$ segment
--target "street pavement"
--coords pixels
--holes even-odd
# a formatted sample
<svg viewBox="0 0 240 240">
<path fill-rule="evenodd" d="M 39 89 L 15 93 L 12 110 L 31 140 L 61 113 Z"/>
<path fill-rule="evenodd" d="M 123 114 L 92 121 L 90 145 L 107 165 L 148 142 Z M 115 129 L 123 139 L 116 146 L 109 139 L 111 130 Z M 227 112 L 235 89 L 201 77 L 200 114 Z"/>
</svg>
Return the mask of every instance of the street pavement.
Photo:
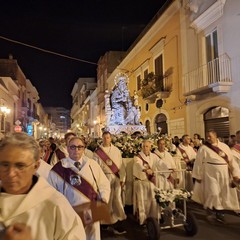
<svg viewBox="0 0 240 240">
<path fill-rule="evenodd" d="M 186 236 L 186 233 L 183 227 L 178 227 L 162 230 L 160 230 L 160 240 L 197 240 L 238 240 L 240 236 L 240 217 L 232 212 L 225 212 L 225 223 L 220 223 L 216 221 L 214 216 L 208 216 L 205 210 L 199 205 L 193 202 L 187 202 L 187 211 L 193 213 L 197 219 L 198 231 L 196 235 L 192 237 Z M 126 212 L 128 216 L 127 220 L 123 224 L 123 226 L 128 233 L 121 235 L 116 235 L 111 232 L 105 230 L 101 232 L 102 240 L 110 240 L 114 239 L 121 240 L 148 240 L 147 228 L 140 226 L 135 219 L 132 214 L 131 208 L 126 208 Z"/>
</svg>

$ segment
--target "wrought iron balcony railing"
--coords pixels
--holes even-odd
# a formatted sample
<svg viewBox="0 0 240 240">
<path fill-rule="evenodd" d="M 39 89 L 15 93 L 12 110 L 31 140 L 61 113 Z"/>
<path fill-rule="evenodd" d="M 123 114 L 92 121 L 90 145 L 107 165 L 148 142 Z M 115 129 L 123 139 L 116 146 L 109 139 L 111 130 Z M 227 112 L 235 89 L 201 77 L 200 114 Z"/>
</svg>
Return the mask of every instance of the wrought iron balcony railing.
<svg viewBox="0 0 240 240">
<path fill-rule="evenodd" d="M 214 92 L 223 93 L 229 91 L 232 84 L 231 69 L 231 61 L 227 54 L 223 54 L 217 58 L 184 75 L 183 78 L 183 92 L 185 96 L 194 95 L 199 95 L 204 94 L 210 92 Z"/>
</svg>

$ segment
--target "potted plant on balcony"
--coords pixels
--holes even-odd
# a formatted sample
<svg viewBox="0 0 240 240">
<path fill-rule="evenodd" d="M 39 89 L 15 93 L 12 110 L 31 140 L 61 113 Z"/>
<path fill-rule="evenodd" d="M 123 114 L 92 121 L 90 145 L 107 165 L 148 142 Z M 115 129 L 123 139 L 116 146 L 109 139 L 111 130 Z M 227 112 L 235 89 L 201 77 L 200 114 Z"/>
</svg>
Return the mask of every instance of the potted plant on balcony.
<svg viewBox="0 0 240 240">
<path fill-rule="evenodd" d="M 157 96 L 156 95 L 155 97 L 156 93 L 163 92 L 170 92 L 172 89 L 172 84 L 169 80 L 169 82 L 165 81 L 173 72 L 173 68 L 171 67 L 167 69 L 163 75 L 157 75 L 153 72 L 150 72 L 142 81 L 142 83 L 141 94 L 144 99 L 147 99 L 151 101 L 149 102 L 154 102 Z"/>
</svg>

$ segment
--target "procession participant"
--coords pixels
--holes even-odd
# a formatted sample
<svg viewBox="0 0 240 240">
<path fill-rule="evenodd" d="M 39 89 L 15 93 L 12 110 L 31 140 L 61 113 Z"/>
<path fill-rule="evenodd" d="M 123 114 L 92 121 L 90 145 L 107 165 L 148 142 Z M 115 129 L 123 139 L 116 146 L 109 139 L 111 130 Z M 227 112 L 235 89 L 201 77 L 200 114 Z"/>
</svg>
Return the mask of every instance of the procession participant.
<svg viewBox="0 0 240 240">
<path fill-rule="evenodd" d="M 209 130 L 207 133 L 207 141 L 198 151 L 195 163 L 193 169 L 193 177 L 196 179 L 192 199 L 195 201 L 203 205 L 205 209 L 216 210 L 216 219 L 221 222 L 224 222 L 224 214 L 222 210 L 239 210 L 239 204 L 237 196 L 236 188 L 231 188 L 230 184 L 231 180 L 230 175 L 232 176 L 234 181 L 240 183 L 240 170 L 237 164 L 233 160 L 232 154 L 230 148 L 225 144 L 219 141 L 217 137 L 217 133 L 213 130 Z"/>
<path fill-rule="evenodd" d="M 240 168 L 240 131 L 239 129 L 236 133 L 236 141 L 233 147 L 231 148 L 233 156 L 234 159 L 239 166 Z"/>
<path fill-rule="evenodd" d="M 39 145 L 41 149 L 41 159 L 45 161 L 46 162 L 47 162 L 50 155 L 50 142 L 47 140 L 40 140 L 39 143 Z"/>
<path fill-rule="evenodd" d="M 193 165 L 196 158 L 196 151 L 192 148 L 194 147 L 190 146 L 191 139 L 189 135 L 186 134 L 182 136 L 182 141 L 177 148 L 177 156 L 181 157 L 182 160 L 186 162 L 187 166 L 187 170 L 192 170 Z"/>
<path fill-rule="evenodd" d="M 134 181 L 133 200 L 133 211 L 138 219 L 140 225 L 143 225 L 148 217 L 157 217 L 157 204 L 155 198 L 155 194 L 154 190 L 157 186 L 162 189 L 170 189 L 170 184 L 167 178 L 169 176 L 169 172 L 167 175 L 159 175 L 158 173 L 156 177 L 155 171 L 168 171 L 166 164 L 158 158 L 157 154 L 151 153 L 152 143 L 150 140 L 142 140 L 142 147 L 141 151 L 134 157 L 133 170 Z"/>
<path fill-rule="evenodd" d="M 108 180 L 100 167 L 97 162 L 85 156 L 84 153 L 85 146 L 84 142 L 81 138 L 77 137 L 72 137 L 68 142 L 67 148 L 70 157 L 62 159 L 55 165 L 53 167 L 49 175 L 49 183 L 64 195 L 68 200 L 73 207 L 86 203 L 91 202 L 101 201 L 108 204 L 110 193 L 110 184 Z M 100 226 L 99 222 L 95 222 L 85 226 L 86 235 L 88 240 L 100 240 Z"/>
<path fill-rule="evenodd" d="M 94 155 L 94 159 L 98 162 L 109 181 L 110 181 L 111 189 L 110 199 L 108 204 L 111 211 L 111 218 L 110 222 L 104 224 L 112 225 L 110 229 L 116 234 L 123 234 L 127 232 L 122 228 L 122 224 L 121 222 L 127 218 L 125 213 L 123 204 L 121 196 L 123 189 L 125 183 L 126 173 L 121 154 L 120 150 L 112 144 L 111 132 L 103 132 L 102 136 L 103 144 L 96 149 Z M 108 225 L 104 227 L 109 227 Z"/>
<path fill-rule="evenodd" d="M 0 143 L 0 177 L 1 183 L 0 187 L 1 191 L 0 198 L 0 226 L 8 228 L 8 227 L 17 223 L 22 223 L 31 226 L 32 239 L 64 240 L 75 239 L 75 240 L 86 239 L 82 221 L 72 208 L 64 196 L 57 191 L 51 186 L 41 177 L 34 176 L 39 166 L 39 145 L 34 139 L 34 138 L 25 133 L 13 133 L 13 134 L 4 138 Z"/>
<path fill-rule="evenodd" d="M 234 161 L 238 164 L 238 165 L 240 169 L 240 131 L 239 129 L 236 133 L 236 141 L 233 147 L 231 148 L 233 156 Z M 239 202 L 240 202 L 240 192 L 238 189 L 237 193 Z M 235 211 L 235 212 L 239 217 L 240 215 L 240 211 Z"/>
<path fill-rule="evenodd" d="M 172 140 L 172 142 L 177 148 L 181 142 L 178 136 L 174 136 Z"/>
<path fill-rule="evenodd" d="M 227 143 L 230 148 L 234 146 L 237 142 L 236 135 L 232 134 L 232 136 L 231 134 Z"/>
<path fill-rule="evenodd" d="M 186 163 L 186 170 L 187 170 L 185 174 L 185 187 L 190 193 L 193 189 L 193 185 L 192 170 L 196 156 L 197 153 L 196 152 L 192 146 L 190 146 L 191 140 L 190 136 L 187 134 L 186 134 L 182 136 L 182 141 L 177 148 L 176 155 L 178 157 Z"/>
<path fill-rule="evenodd" d="M 165 141 L 164 139 L 158 139 L 157 144 L 158 149 L 155 149 L 153 153 L 155 153 L 166 165 L 168 169 L 172 171 L 177 170 L 177 167 L 175 162 L 171 154 L 166 150 L 166 146 Z M 177 187 L 178 183 L 179 185 L 179 181 L 180 175 L 177 173 L 171 173 L 168 178 L 168 179 L 172 184 L 173 186 L 171 187 Z"/>
<path fill-rule="evenodd" d="M 194 146 L 192 147 L 197 151 L 203 143 L 202 139 L 201 138 L 200 134 L 196 133 L 193 135 L 193 140 L 192 141 Z"/>
<path fill-rule="evenodd" d="M 154 150 L 154 153 L 161 159 L 162 159 L 167 166 L 169 170 L 175 170 L 177 169 L 176 164 L 171 154 L 166 150 L 166 146 L 165 141 L 164 139 L 158 139 L 157 144 L 157 146 L 158 148 Z"/>
<path fill-rule="evenodd" d="M 39 142 L 40 152 L 40 163 L 39 168 L 38 168 L 36 173 L 37 175 L 42 177 L 46 179 L 46 180 L 48 179 L 48 175 L 52 167 L 52 166 L 45 161 L 43 159 L 45 152 L 44 148 L 44 144 L 41 143 L 43 142 Z"/>
<path fill-rule="evenodd" d="M 84 155 L 91 159 L 95 158 L 94 157 L 94 155 L 93 150 L 92 152 L 89 148 L 88 150 L 89 140 L 89 139 L 83 136 L 81 136 L 81 139 L 84 141 L 85 145 Z"/>
<path fill-rule="evenodd" d="M 54 165 L 59 161 L 64 158 L 67 158 L 69 155 L 67 147 L 68 141 L 72 138 L 76 136 L 76 134 L 72 132 L 68 132 L 64 135 L 64 139 L 62 139 L 60 140 L 60 144 L 59 144 L 54 152 L 54 155 L 53 153 L 52 158 L 50 164 L 53 165 Z"/>
</svg>

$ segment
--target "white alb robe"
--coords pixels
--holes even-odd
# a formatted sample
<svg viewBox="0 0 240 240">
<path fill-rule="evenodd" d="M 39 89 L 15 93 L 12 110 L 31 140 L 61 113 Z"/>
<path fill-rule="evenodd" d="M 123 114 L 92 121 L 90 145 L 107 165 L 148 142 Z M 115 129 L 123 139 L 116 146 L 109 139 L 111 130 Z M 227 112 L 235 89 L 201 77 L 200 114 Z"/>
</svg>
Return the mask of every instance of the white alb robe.
<svg viewBox="0 0 240 240">
<path fill-rule="evenodd" d="M 163 162 L 167 165 L 168 169 L 173 169 L 173 170 L 177 169 L 176 164 L 172 156 L 169 152 L 165 150 L 164 152 L 160 152 L 158 149 L 154 149 L 156 150 L 154 151 L 160 159 L 164 161 Z"/>
<path fill-rule="evenodd" d="M 126 176 L 126 171 L 123 162 L 120 150 L 115 146 L 111 144 L 110 147 L 105 147 L 101 146 L 102 150 L 107 154 L 117 167 L 119 170 L 119 174 L 120 178 L 117 177 L 111 170 L 103 160 L 95 153 L 94 154 L 94 159 L 98 162 L 109 181 L 110 181 L 111 191 L 110 197 L 108 205 L 112 212 L 111 213 L 111 218 L 109 223 L 107 224 L 113 224 L 117 222 L 117 221 L 121 221 L 127 218 L 125 213 L 121 195 L 122 195 L 122 188 L 120 184 L 120 182 L 125 182 Z"/>
<path fill-rule="evenodd" d="M 84 155 L 82 159 L 82 166 L 79 171 L 74 165 L 74 161 L 70 158 L 66 158 L 61 160 L 62 172 L 66 168 L 70 168 L 77 174 L 85 178 L 95 190 L 97 192 L 98 192 L 102 201 L 108 203 L 110 194 L 110 184 L 108 180 L 100 167 L 97 162 L 89 158 Z M 49 183 L 66 197 L 72 206 L 75 206 L 89 202 L 90 202 L 89 198 L 76 189 L 70 184 L 61 177 L 55 172 L 52 169 L 49 174 L 49 178 L 48 179 Z M 100 226 L 99 222 L 95 222 L 94 224 L 85 226 L 85 229 L 87 237 L 87 240 L 100 240 Z"/>
<path fill-rule="evenodd" d="M 137 216 L 139 220 L 140 225 L 144 224 L 145 220 L 149 217 L 153 217 L 157 218 L 158 212 L 158 208 L 157 203 L 155 198 L 155 194 L 154 190 L 156 187 L 162 189 L 168 189 L 172 188 L 171 183 L 167 180 L 169 173 L 162 174 L 158 173 L 155 173 L 156 177 L 156 186 L 148 179 L 146 173 L 142 170 L 146 169 L 145 165 L 142 160 L 137 156 L 134 157 L 133 172 L 134 179 L 133 202 L 133 211 Z M 168 168 L 164 162 L 155 154 L 151 153 L 148 157 L 142 152 L 140 152 L 141 157 L 148 163 L 150 167 L 154 172 L 161 171 L 168 172 Z"/>
<path fill-rule="evenodd" d="M 231 148 L 234 161 L 238 164 L 239 168 L 240 166 L 240 153 L 237 149 Z M 238 145 L 240 145 L 239 143 Z"/>
<path fill-rule="evenodd" d="M 195 181 L 192 199 L 197 202 L 203 205 L 205 208 L 221 210 L 239 210 L 239 204 L 236 189 L 230 187 L 229 168 L 227 162 L 214 151 L 203 144 L 198 151 L 196 159 L 194 164 L 192 176 L 202 182 Z M 228 157 L 232 171 L 233 176 L 237 176 L 240 177 L 240 170 L 236 163 L 233 160 L 232 154 L 230 148 L 225 144 L 219 141 L 218 140 L 217 147 L 221 149 Z"/>
<path fill-rule="evenodd" d="M 40 159 L 40 164 L 38 169 L 37 170 L 37 175 L 38 175 L 46 179 L 47 180 L 48 180 L 48 176 L 50 171 L 52 167 L 51 165 L 44 161 L 45 160 Z"/>
<path fill-rule="evenodd" d="M 2 192 L 0 195 L 0 222 L 3 222 L 7 227 L 15 223 L 24 223 L 31 227 L 31 232 L 33 240 L 41 240 L 45 239 L 50 240 L 85 240 L 86 237 L 82 222 L 80 218 L 72 208 L 66 198 L 47 183 L 45 179 L 39 177 L 37 182 L 30 191 L 26 194 L 15 195 Z"/>
</svg>

